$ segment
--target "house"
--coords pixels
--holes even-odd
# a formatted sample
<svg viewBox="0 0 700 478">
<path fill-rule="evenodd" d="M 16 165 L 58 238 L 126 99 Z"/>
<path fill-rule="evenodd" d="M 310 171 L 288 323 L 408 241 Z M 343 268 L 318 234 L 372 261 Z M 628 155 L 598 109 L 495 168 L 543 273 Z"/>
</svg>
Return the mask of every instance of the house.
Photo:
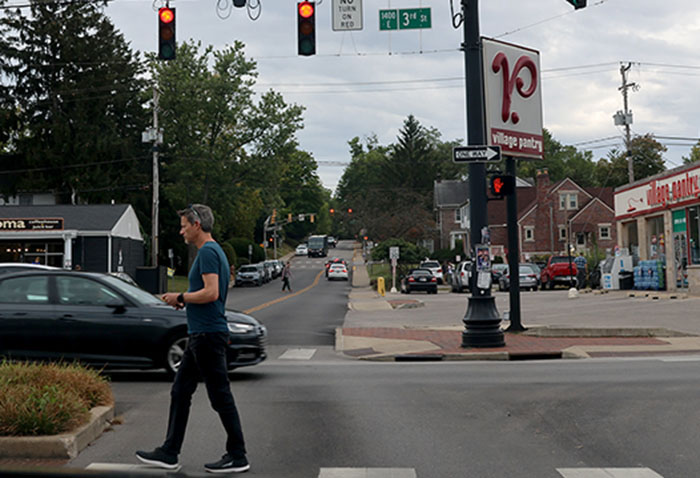
<svg viewBox="0 0 700 478">
<path fill-rule="evenodd" d="M 437 231 L 437 243 L 439 249 L 454 249 L 457 241 L 460 240 L 465 244 L 467 243 L 467 229 L 464 225 L 462 219 L 462 207 L 469 197 L 469 190 L 468 181 L 464 180 L 439 180 L 434 182 L 434 192 L 433 196 L 436 227 Z"/>
<path fill-rule="evenodd" d="M 568 177 L 551 185 L 547 169 L 537 170 L 535 198 L 519 213 L 518 221 L 521 257 L 526 260 L 533 256 L 566 253 L 568 243 L 575 252 L 590 250 L 594 247 L 610 251 L 615 247 L 617 233 L 616 229 L 613 196 L 613 188 L 583 188 Z"/>
</svg>

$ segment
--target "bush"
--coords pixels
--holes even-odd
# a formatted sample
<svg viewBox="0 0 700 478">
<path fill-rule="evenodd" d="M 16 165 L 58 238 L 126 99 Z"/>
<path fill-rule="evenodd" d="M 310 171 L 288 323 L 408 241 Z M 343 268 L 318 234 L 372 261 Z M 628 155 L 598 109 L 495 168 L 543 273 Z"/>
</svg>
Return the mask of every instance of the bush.
<svg viewBox="0 0 700 478">
<path fill-rule="evenodd" d="M 429 256 L 428 250 L 415 244 L 406 241 L 402 239 L 389 239 L 382 242 L 377 246 L 372 249 L 371 258 L 375 261 L 389 260 L 389 248 L 398 246 L 400 255 L 398 263 L 402 264 L 411 263 L 420 263 L 424 258 Z"/>
<path fill-rule="evenodd" d="M 0 435 L 27 436 L 52 435 L 69 431 L 89 421 L 89 409 L 99 405 L 108 405 L 113 403 L 113 396 L 107 381 L 96 372 L 80 365 L 13 363 L 4 360 L 0 365 Z"/>
<path fill-rule="evenodd" d="M 265 256 L 263 248 L 256 244 L 251 240 L 244 238 L 232 238 L 225 242 L 233 247 L 236 257 L 236 267 L 243 265 L 241 261 L 245 258 L 247 260 L 249 256 L 248 251 L 248 246 L 252 245 L 253 248 L 252 253 L 252 263 L 260 262 L 265 260 Z"/>
<path fill-rule="evenodd" d="M 237 256 L 235 251 L 233 247 L 230 243 L 226 243 L 221 244 L 222 249 L 226 256 L 228 261 L 229 265 L 235 265 L 237 260 Z"/>
</svg>

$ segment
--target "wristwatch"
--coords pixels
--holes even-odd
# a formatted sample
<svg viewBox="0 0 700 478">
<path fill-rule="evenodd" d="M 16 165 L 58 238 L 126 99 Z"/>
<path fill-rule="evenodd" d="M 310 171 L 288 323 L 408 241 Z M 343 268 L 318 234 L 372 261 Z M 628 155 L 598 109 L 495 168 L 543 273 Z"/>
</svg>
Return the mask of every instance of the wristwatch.
<svg viewBox="0 0 700 478">
<path fill-rule="evenodd" d="M 177 296 L 177 302 L 184 305 L 185 304 L 184 295 L 185 294 L 181 293 Z"/>
</svg>

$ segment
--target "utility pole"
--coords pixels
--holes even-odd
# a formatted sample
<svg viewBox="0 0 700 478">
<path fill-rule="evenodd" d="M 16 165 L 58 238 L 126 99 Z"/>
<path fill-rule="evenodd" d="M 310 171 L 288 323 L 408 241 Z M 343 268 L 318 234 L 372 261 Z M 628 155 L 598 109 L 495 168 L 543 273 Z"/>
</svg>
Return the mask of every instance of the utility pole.
<svg viewBox="0 0 700 478">
<path fill-rule="evenodd" d="M 154 85 L 153 94 L 153 126 L 142 133 L 142 142 L 146 143 L 149 142 L 153 143 L 152 152 L 153 152 L 152 167 L 153 182 L 152 189 L 152 224 L 151 247 L 151 266 L 158 266 L 158 234 L 159 229 L 158 225 L 159 221 L 159 147 L 162 143 L 163 139 L 162 131 L 158 127 L 158 112 L 159 92 Z"/>
<path fill-rule="evenodd" d="M 635 83 L 628 83 L 627 74 L 631 68 L 632 64 L 628 62 L 627 66 L 621 65 L 620 70 L 622 78 L 622 86 L 618 89 L 622 92 L 623 98 L 624 111 L 618 111 L 614 117 L 616 125 L 625 125 L 625 137 L 626 153 L 628 165 L 628 177 L 629 183 L 634 182 L 633 160 L 631 150 L 631 139 L 630 126 L 633 121 L 632 113 L 628 107 L 628 89 L 631 88 L 635 91 L 640 87 Z"/>
</svg>

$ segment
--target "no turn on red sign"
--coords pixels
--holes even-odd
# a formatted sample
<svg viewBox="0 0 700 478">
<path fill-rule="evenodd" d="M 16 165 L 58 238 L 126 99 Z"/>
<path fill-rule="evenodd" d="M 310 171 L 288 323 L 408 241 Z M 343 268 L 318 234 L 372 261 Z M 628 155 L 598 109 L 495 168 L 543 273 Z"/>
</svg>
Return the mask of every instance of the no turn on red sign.
<svg viewBox="0 0 700 478">
<path fill-rule="evenodd" d="M 531 49 L 482 37 L 482 49 L 487 135 L 487 144 L 500 147 L 504 155 L 542 159 L 544 146 L 543 135 L 542 103 L 539 52 Z"/>
</svg>

